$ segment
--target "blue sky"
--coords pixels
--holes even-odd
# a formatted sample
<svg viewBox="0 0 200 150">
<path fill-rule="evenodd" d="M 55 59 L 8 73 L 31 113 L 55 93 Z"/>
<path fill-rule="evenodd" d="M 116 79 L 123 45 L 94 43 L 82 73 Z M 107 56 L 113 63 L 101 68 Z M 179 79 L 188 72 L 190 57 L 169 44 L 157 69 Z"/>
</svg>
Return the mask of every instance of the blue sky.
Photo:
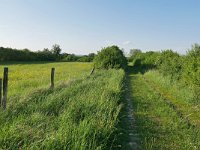
<svg viewBox="0 0 200 150">
<path fill-rule="evenodd" d="M 52 45 L 56 43 L 60 45 L 63 51 L 70 53 L 85 54 L 99 50 L 103 47 L 114 44 L 119 46 L 127 52 L 132 48 L 138 48 L 145 51 L 150 50 L 172 49 L 181 53 L 185 53 L 188 48 L 190 48 L 193 43 L 200 43 L 200 8 L 200 1 L 196 0 L 0 0 L 0 46 L 16 48 L 28 48 L 32 50 L 37 50 L 45 48 L 51 48 Z"/>
</svg>

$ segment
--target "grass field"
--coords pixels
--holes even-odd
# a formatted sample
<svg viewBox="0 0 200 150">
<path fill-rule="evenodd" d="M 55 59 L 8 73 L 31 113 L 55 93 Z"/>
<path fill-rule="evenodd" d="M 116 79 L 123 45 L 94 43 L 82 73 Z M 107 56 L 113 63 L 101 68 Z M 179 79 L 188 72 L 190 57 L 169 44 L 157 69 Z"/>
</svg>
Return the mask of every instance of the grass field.
<svg viewBox="0 0 200 150">
<path fill-rule="evenodd" d="M 159 74 L 152 72 L 147 73 L 143 75 L 139 73 L 133 72 L 129 74 L 130 78 L 130 81 L 132 85 L 130 88 L 132 88 L 132 97 L 134 109 L 134 115 L 136 118 L 136 129 L 135 133 L 140 135 L 140 139 L 139 144 L 141 149 L 153 150 L 157 149 L 176 150 L 196 150 L 200 149 L 200 141 L 199 143 L 200 136 L 200 132 L 199 127 L 188 126 L 188 125 L 185 119 L 187 114 L 188 116 L 190 112 L 185 112 L 191 108 L 185 107 L 183 113 L 185 116 L 180 117 L 176 110 L 175 110 L 169 105 L 165 101 L 166 97 L 160 93 L 160 91 L 155 90 L 154 86 L 159 87 L 167 85 L 161 82 L 156 84 L 149 84 L 152 82 L 158 80 L 162 77 Z M 170 93 L 172 86 L 167 86 L 169 87 L 164 89 L 168 91 L 168 97 Z M 186 103 L 183 94 L 182 96 L 183 100 L 179 99 L 182 103 Z M 174 93 L 179 91 L 177 90 L 173 90 Z M 180 93 L 177 93 L 177 97 L 178 97 Z M 181 90 L 178 92 L 183 92 Z"/>
<path fill-rule="evenodd" d="M 23 96 L 35 89 L 42 88 L 50 86 L 50 76 L 51 68 L 55 66 L 55 82 L 56 86 L 59 84 L 64 82 L 70 80 L 83 77 L 89 74 L 92 67 L 91 63 L 59 63 L 39 62 L 12 62 L 8 63 L 3 63 L 0 67 L 0 78 L 2 78 L 3 72 L 3 67 L 8 67 L 9 69 L 9 82 L 8 89 L 9 87 L 8 97 L 14 99 L 15 99 L 20 96 Z"/>
<path fill-rule="evenodd" d="M 10 65 L 10 84 L 15 84 L 10 88 L 10 92 L 15 87 L 20 87 L 19 81 L 23 82 L 25 88 L 26 82 L 30 78 L 38 84 L 27 89 L 18 88 L 19 90 L 12 93 L 13 94 L 29 92 L 28 94 L 20 97 L 18 102 L 12 102 L 6 111 L 0 110 L 0 147 L 3 149 L 84 149 L 109 149 L 113 147 L 113 134 L 116 129 L 115 127 L 118 121 L 118 115 L 121 109 L 120 100 L 124 77 L 124 71 L 120 70 L 95 71 L 93 75 L 89 77 L 85 76 L 91 68 L 91 64 L 69 63 L 56 63 L 52 64 L 30 64 L 30 68 L 28 64 L 15 64 L 14 66 Z M 57 68 L 57 83 L 61 81 L 60 85 L 57 85 L 54 90 L 44 87 L 48 87 L 49 70 L 53 66 Z M 17 80 L 16 78 L 21 76 L 18 73 L 23 67 L 29 76 L 24 82 L 22 79 Z M 76 80 L 68 80 L 71 78 L 76 78 Z M 40 75 L 44 76 L 42 81 Z M 13 72 L 15 76 L 11 76 Z M 28 85 L 32 85 L 30 81 Z M 38 90 L 36 85 L 40 88 Z M 58 74 L 60 71 L 61 75 Z M 34 87 L 35 89 L 31 91 Z"/>
<path fill-rule="evenodd" d="M 193 94 L 189 87 L 183 87 L 179 82 L 171 82 L 170 78 L 164 77 L 157 71 L 153 70 L 146 72 L 142 72 L 130 66 L 126 76 L 124 71 L 112 69 L 108 70 L 96 70 L 90 77 L 89 75 L 93 64 L 87 63 L 26 63 L 7 63 L 0 67 L 2 73 L 4 65 L 9 67 L 9 88 L 8 107 L 6 110 L 0 109 L 0 149 L 78 149 L 86 150 L 103 149 L 130 149 L 130 142 L 136 144 L 139 149 L 154 150 L 166 149 L 167 150 L 196 150 L 200 149 L 199 105 L 192 101 Z M 56 67 L 56 85 L 54 89 L 50 89 L 50 71 L 52 67 Z M 134 120 L 134 128 L 130 127 L 130 120 L 129 113 L 133 111 Z M 133 102 L 133 110 L 129 110 L 127 98 Z M 136 136 L 133 138 L 129 137 Z"/>
</svg>

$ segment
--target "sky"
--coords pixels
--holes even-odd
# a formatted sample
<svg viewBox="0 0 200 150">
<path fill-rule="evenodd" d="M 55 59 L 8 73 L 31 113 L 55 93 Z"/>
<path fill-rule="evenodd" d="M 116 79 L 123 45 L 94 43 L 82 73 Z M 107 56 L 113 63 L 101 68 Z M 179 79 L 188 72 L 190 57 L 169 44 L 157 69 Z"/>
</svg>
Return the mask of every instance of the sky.
<svg viewBox="0 0 200 150">
<path fill-rule="evenodd" d="M 43 49 L 44 48 L 51 48 L 53 44 L 59 44 L 64 52 L 79 54 L 86 54 L 99 51 L 101 48 L 112 45 L 117 45 L 127 53 L 128 53 L 130 49 L 135 48 L 145 51 L 155 51 L 167 49 L 172 49 L 182 54 L 183 54 L 195 43 L 200 43 L 200 8 L 200 0 L 0 0 L 0 46 L 22 49 L 27 48 L 34 51 Z"/>
</svg>

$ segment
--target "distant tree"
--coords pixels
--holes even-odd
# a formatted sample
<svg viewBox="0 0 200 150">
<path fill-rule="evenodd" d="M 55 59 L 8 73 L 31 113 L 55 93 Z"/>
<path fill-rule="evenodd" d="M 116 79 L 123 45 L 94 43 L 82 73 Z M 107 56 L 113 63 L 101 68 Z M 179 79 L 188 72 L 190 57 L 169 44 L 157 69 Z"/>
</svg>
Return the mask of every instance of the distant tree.
<svg viewBox="0 0 200 150">
<path fill-rule="evenodd" d="M 48 48 L 44 48 L 43 51 L 44 52 L 48 53 L 51 52 Z"/>
<path fill-rule="evenodd" d="M 94 53 L 90 53 L 89 55 L 88 53 L 89 61 L 90 62 L 92 62 L 93 61 L 96 54 Z"/>
<path fill-rule="evenodd" d="M 56 55 L 53 54 L 48 48 L 44 48 L 42 51 L 38 51 L 36 52 L 37 56 L 37 60 L 44 61 L 55 61 L 56 59 Z"/>
<path fill-rule="evenodd" d="M 23 51 L 28 53 L 31 52 L 29 49 L 26 48 L 21 51 Z"/>
<path fill-rule="evenodd" d="M 56 44 L 55 43 L 52 47 L 51 52 L 58 58 L 56 59 L 60 59 L 60 55 L 62 50 L 60 47 L 60 45 Z"/>
<path fill-rule="evenodd" d="M 133 59 L 137 56 L 136 55 L 143 52 L 139 49 L 131 49 L 129 53 L 129 60 L 130 62 L 134 60 Z"/>
<path fill-rule="evenodd" d="M 80 58 L 74 54 L 68 54 L 67 56 L 62 59 L 62 61 L 70 62 L 74 62 L 78 60 Z"/>
<path fill-rule="evenodd" d="M 90 62 L 90 60 L 88 56 L 86 55 L 82 56 L 76 61 L 83 62 Z"/>
</svg>

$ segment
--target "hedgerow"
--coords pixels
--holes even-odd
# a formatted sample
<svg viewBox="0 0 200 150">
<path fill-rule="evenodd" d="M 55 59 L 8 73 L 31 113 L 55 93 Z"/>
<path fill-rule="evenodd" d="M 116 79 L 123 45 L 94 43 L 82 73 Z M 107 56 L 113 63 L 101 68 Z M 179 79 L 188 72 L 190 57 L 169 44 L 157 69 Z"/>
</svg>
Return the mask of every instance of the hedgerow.
<svg viewBox="0 0 200 150">
<path fill-rule="evenodd" d="M 150 69 L 154 68 L 156 69 L 165 76 L 170 76 L 173 82 L 173 80 L 177 80 L 181 82 L 186 86 L 189 86 L 194 92 L 194 101 L 198 102 L 199 101 L 200 101 L 200 53 L 200 45 L 198 44 L 194 44 L 190 50 L 185 54 L 187 55 L 181 55 L 171 50 L 166 50 L 159 52 L 148 52 L 144 53 L 140 52 L 135 55 L 133 60 L 134 66 L 134 67 L 138 67 L 144 72 Z"/>
</svg>

